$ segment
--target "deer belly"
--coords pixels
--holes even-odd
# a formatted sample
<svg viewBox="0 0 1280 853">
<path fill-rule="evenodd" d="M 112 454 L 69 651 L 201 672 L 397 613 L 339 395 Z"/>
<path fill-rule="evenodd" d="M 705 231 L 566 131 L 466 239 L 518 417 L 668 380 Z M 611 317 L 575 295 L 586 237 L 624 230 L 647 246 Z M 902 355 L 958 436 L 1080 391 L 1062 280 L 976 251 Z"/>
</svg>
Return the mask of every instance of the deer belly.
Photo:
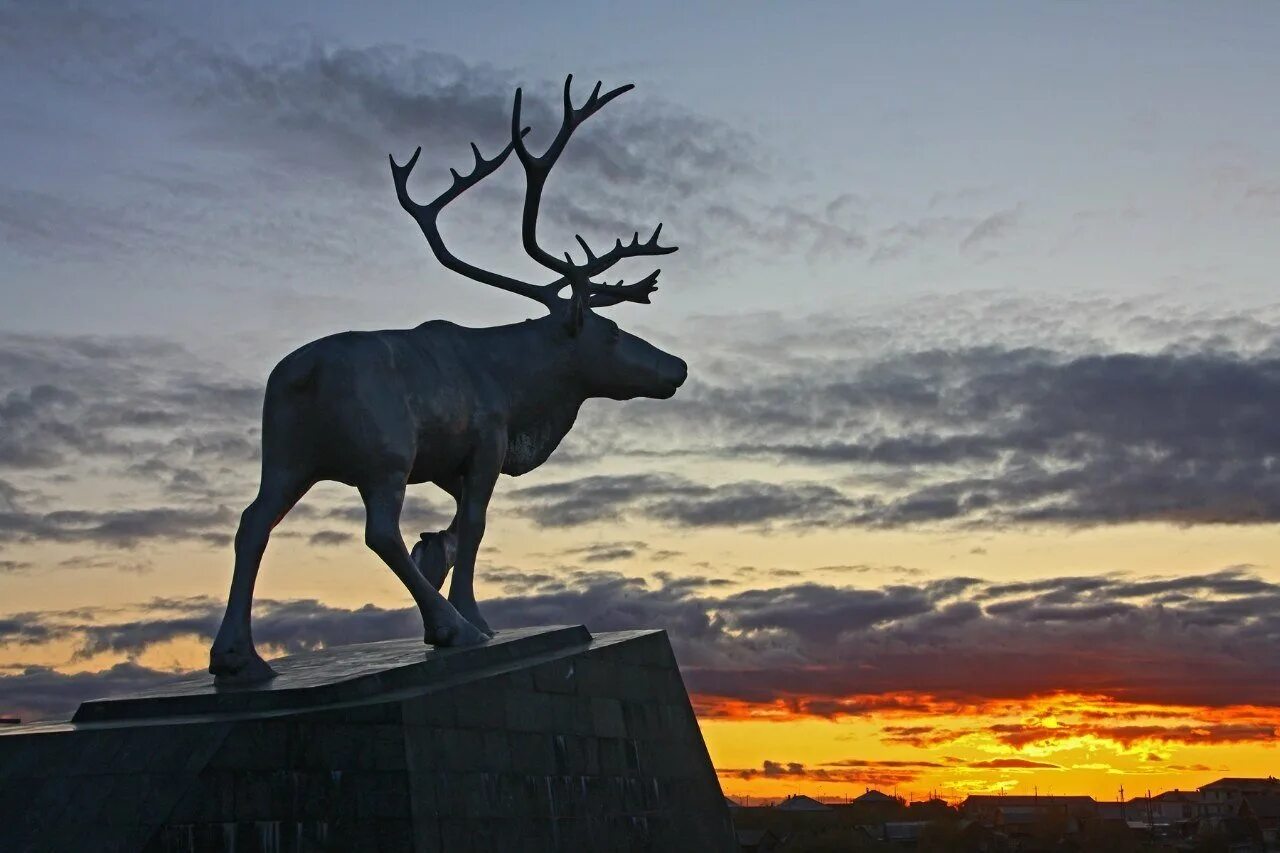
<svg viewBox="0 0 1280 853">
<path fill-rule="evenodd" d="M 432 482 L 449 479 L 460 472 L 471 453 L 471 443 L 463 438 L 435 434 L 420 437 L 416 455 L 408 481 L 412 483 Z"/>
</svg>

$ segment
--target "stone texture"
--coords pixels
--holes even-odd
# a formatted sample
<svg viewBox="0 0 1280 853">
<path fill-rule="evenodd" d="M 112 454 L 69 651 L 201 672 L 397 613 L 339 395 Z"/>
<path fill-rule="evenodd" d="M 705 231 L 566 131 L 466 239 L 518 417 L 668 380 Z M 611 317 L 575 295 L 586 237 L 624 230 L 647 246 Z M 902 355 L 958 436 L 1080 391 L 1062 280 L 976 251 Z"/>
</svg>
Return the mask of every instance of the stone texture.
<svg viewBox="0 0 1280 853">
<path fill-rule="evenodd" d="M 149 694 L 84 703 L 71 723 L 20 726 L 0 731 L 0 850 L 290 851 L 374 849 L 393 851 L 726 851 L 735 849 L 729 817 L 664 631 L 616 632 L 592 637 L 580 626 L 502 632 L 486 646 L 437 652 L 408 640 L 343 647 L 272 662 L 282 677 L 264 687 L 214 691 L 208 677 L 181 681 Z"/>
</svg>

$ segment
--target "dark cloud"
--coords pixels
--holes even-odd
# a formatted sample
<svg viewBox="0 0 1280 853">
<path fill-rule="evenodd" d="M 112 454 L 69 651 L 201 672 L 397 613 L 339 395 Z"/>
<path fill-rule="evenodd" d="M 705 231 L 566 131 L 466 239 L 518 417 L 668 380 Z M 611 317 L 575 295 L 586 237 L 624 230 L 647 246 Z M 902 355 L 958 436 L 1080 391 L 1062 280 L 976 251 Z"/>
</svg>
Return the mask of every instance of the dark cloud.
<svg viewBox="0 0 1280 853">
<path fill-rule="evenodd" d="M 682 488 L 687 482 L 674 477 L 642 474 L 638 475 L 602 475 L 585 477 L 577 480 L 526 487 L 512 492 L 510 498 L 517 505 L 515 512 L 531 517 L 537 523 L 544 526 L 569 526 L 616 518 L 618 512 L 640 498 L 656 492 Z"/>
<path fill-rule="evenodd" d="M 207 479 L 209 466 L 237 465 L 256 459 L 256 452 L 245 453 L 260 418 L 262 388 L 252 383 L 236 383 L 216 376 L 217 368 L 197 359 L 174 342 L 154 338 L 43 336 L 7 333 L 0 336 L 0 470 L 53 470 L 95 460 L 117 465 L 120 474 L 151 482 L 160 480 L 176 490 L 208 497 L 216 493 Z M 13 495 L 0 494 L 0 509 L 13 502 Z"/>
<path fill-rule="evenodd" d="M 1116 702 L 1171 706 L 1169 723 L 1152 727 L 1158 707 L 1137 717 L 1104 711 L 1074 719 L 1075 731 L 1123 744 L 1145 741 L 1233 742 L 1274 740 L 1274 721 L 1242 718 L 1194 725 L 1185 721 L 1186 708 L 1238 706 L 1280 708 L 1280 662 L 1272 652 L 1280 641 L 1280 588 L 1241 568 L 1191 577 L 1198 597 L 1173 604 L 1159 599 L 1164 580 L 1108 575 L 1088 590 L 1068 578 L 1061 588 L 1077 592 L 1047 614 L 1039 596 L 1058 596 L 1052 581 L 1037 582 L 1038 595 L 1029 597 L 1015 585 L 996 585 L 961 577 L 870 589 L 809 583 L 733 592 L 716 579 L 657 577 L 650 581 L 613 572 L 521 573 L 506 569 L 483 576 L 505 592 L 482 603 L 490 623 L 500 627 L 576 623 L 601 631 L 660 626 L 670 631 L 685 679 L 703 717 L 733 717 L 750 708 L 770 715 L 834 718 L 851 716 L 972 713 L 971 709 L 1066 694 L 1106 697 Z M 77 612 L 15 615 L 0 621 L 0 643 L 27 645 L 71 640 L 82 659 L 109 652 L 131 658 L 183 636 L 210 642 L 223 602 L 204 597 L 152 601 L 139 617 L 123 620 Z M 415 608 L 334 607 L 315 600 L 256 601 L 255 637 L 267 650 L 294 652 L 326 645 L 418 635 L 422 627 Z M 884 736 L 904 742 L 943 743 L 963 737 L 962 730 L 898 730 L 887 726 Z M 1053 734 L 1042 726 L 981 730 L 1015 747 Z M 32 707 L 29 700 L 8 692 L 0 705 Z"/>
<path fill-rule="evenodd" d="M 0 645 L 29 645 L 42 643 L 65 636 L 68 629 L 57 624 L 47 622 L 40 613 L 20 613 L 0 618 Z"/>
<path fill-rule="evenodd" d="M 308 538 L 308 544 L 322 546 L 333 546 L 345 544 L 353 540 L 353 536 L 350 532 L 331 530 L 322 530 L 312 533 Z"/>
<path fill-rule="evenodd" d="M 5 713 L 27 720 L 40 719 L 67 718 L 84 700 L 141 691 L 177 677 L 183 673 L 152 669 L 127 660 L 99 672 L 64 673 L 48 667 L 32 666 L 10 674 L 0 673 L 0 701 L 6 709 Z"/>
<path fill-rule="evenodd" d="M 420 494 L 407 494 L 402 509 L 402 522 L 405 527 L 427 532 L 447 528 L 452 519 L 452 512 L 440 509 L 440 499 L 432 500 Z M 353 492 L 348 500 L 341 505 L 329 507 L 315 506 L 305 503 L 294 509 L 291 514 L 301 517 L 347 523 L 362 533 L 366 515 L 363 504 Z"/>
<path fill-rule="evenodd" d="M 1280 744 L 1280 729 L 1272 722 L 1198 722 L 1194 725 L 1180 724 L 1112 725 L 1064 721 L 1052 726 L 1029 723 L 998 723 L 986 726 L 958 728 L 885 726 L 883 730 L 885 742 L 933 749 L 979 734 L 988 736 L 1002 744 L 1016 749 L 1089 739 L 1109 742 L 1127 750 L 1141 744 L 1173 744 L 1199 746 L 1250 743 L 1265 745 Z M 983 762 L 986 766 L 1035 767 L 1037 763 L 1014 758 Z"/>
<path fill-rule="evenodd" d="M 133 548 L 142 542 L 196 540 L 219 546 L 230 543 L 236 515 L 224 506 L 208 509 L 153 508 L 102 511 L 62 510 L 42 514 L 28 513 L 0 513 L 0 542 L 29 542 L 92 543 L 115 547 Z"/>
<path fill-rule="evenodd" d="M 48 189 L 0 187 L 0 235 L 24 252 L 58 251 L 62 256 L 130 254 L 140 249 L 233 264 L 253 253 L 264 264 L 286 244 L 302 256 L 348 267 L 368 266 L 367 245 L 387 219 L 356 199 L 390 199 L 385 160 L 388 149 L 403 159 L 420 143 L 425 151 L 412 191 L 426 195 L 444 188 L 450 166 L 466 167 L 472 139 L 490 154 L 507 143 L 513 90 L 524 85 L 523 116 L 536 149 L 546 144 L 560 120 L 560 80 L 527 79 L 516 72 L 400 45 L 348 46 L 291 34 L 264 34 L 249 51 L 177 32 L 147 10 L 78 3 L 14 4 L 0 11 L 8 61 L 38 84 L 99 99 L 107 92 L 139 109 L 134 124 L 172 133 L 176 151 L 162 164 L 139 165 L 123 193 L 81 188 L 74 199 Z M 797 169 L 741 126 L 690 111 L 641 91 L 593 119 L 568 148 L 544 209 L 547 242 L 573 250 L 576 230 L 602 245 L 662 219 L 699 265 L 717 269 L 794 253 L 816 261 L 862 255 L 879 262 L 917 249 L 962 251 L 997 241 L 1017 214 L 1010 208 L 977 215 L 931 216 L 873 229 L 867 201 L 847 188 L 823 186 L 820 194 L 800 193 Z M 522 189 L 512 167 L 474 192 L 477 207 L 467 207 L 470 228 L 510 236 Z M 577 100 L 583 102 L 594 80 L 578 79 Z M 403 242 L 381 246 L 402 260 Z M 283 215 L 304 206 L 308 217 Z"/>
<path fill-rule="evenodd" d="M 559 553 L 565 556 L 586 561 L 591 563 L 612 562 L 630 559 L 649 549 L 647 542 L 631 540 L 626 541 L 597 542 L 588 545 L 565 549 Z"/>
<path fill-rule="evenodd" d="M 9 334 L 0 334 L 0 473 L 17 478 L 36 477 L 44 489 L 52 479 L 75 483 L 88 471 L 113 478 L 117 491 L 109 507 L 82 507 L 0 477 L 0 542 L 55 542 L 133 548 L 150 542 L 197 541 L 221 547 L 231 542 L 240 509 L 249 501 L 257 481 L 259 425 L 263 391 L 260 383 L 229 380 L 223 367 L 198 358 L 174 342 L 149 338 Z M 323 500 L 307 501 L 293 512 L 293 519 L 317 525 L 310 544 L 336 546 L 355 540 L 364 525 L 364 507 L 352 492 L 347 502 L 334 507 Z M 402 516 L 409 531 L 446 528 L 453 513 L 442 509 L 441 501 L 417 493 L 407 496 Z M 352 530 L 335 529 L 334 521 L 351 523 Z"/>
<path fill-rule="evenodd" d="M 1018 758 L 1000 758 L 983 761 L 972 762 L 964 766 L 979 769 L 1061 769 L 1060 765 L 1044 762 Z"/>
<path fill-rule="evenodd" d="M 474 141 L 490 156 L 508 142 L 514 90 L 524 85 L 522 120 L 532 128 L 531 147 L 544 148 L 561 122 L 561 81 L 522 78 L 516 72 L 400 45 L 353 47 L 303 38 L 264 38 L 251 51 L 180 34 L 143 10 L 106 9 L 88 4 L 49 3 L 0 9 L 0 30 L 6 30 L 10 59 L 42 83 L 55 79 L 62 88 L 126 93 L 180 127 L 184 151 L 174 152 L 183 169 L 148 166 L 130 182 L 136 205 L 82 191 L 74 200 L 49 192 L 3 188 L 0 192 L 0 234 L 25 249 L 126 251 L 139 245 L 223 256 L 233 231 L 239 251 L 286 242 L 281 217 L 244 212 L 246 197 L 262 199 L 261 209 L 278 210 L 281 201 L 306 204 L 312 224 L 289 216 L 290 242 L 314 255 L 355 265 L 360 255 L 333 227 L 356 211 L 369 224 L 367 208 L 352 209 L 351 195 L 393 202 L 386 164 L 388 150 L 404 161 L 418 144 L 425 148 L 411 191 L 426 197 L 447 187 L 449 166 L 465 171 L 471 159 L 466 143 Z M 591 121 L 567 149 L 545 208 L 546 240 L 575 250 L 574 230 L 603 245 L 661 217 L 675 234 L 701 228 L 703 210 L 745 177 L 767 175 L 753 139 L 737 128 L 638 92 Z M 490 227 L 499 208 L 511 222 L 520 214 L 514 165 L 475 193 Z M 210 149 L 238 160 L 230 170 L 199 154 Z M 575 100 L 584 101 L 595 80 L 578 79 Z M 300 202 L 299 174 L 316 191 Z M 185 201 L 195 196 L 202 202 L 195 212 Z"/>
<path fill-rule="evenodd" d="M 1177 525 L 1273 523 L 1280 519 L 1280 481 L 1274 462 L 1280 455 L 1280 430 L 1271 414 L 1280 404 L 1280 356 L 1217 351 L 1074 355 L 1050 350 L 994 346 L 907 352 L 875 359 L 821 353 L 794 363 L 782 353 L 770 372 L 758 373 L 745 350 L 739 374 L 751 381 L 704 379 L 661 407 L 624 406 L 617 413 L 595 412 L 590 426 L 596 453 L 774 459 L 822 471 L 823 484 L 794 480 L 777 484 L 731 484 L 713 489 L 656 472 L 626 479 L 558 486 L 560 493 L 531 494 L 541 523 L 576 524 L 634 511 L 679 524 L 751 524 L 770 519 L 807 519 L 811 524 L 887 527 L 945 523 L 956 525 L 1172 523 Z M 662 444 L 664 436 L 679 436 L 679 444 Z"/>
<path fill-rule="evenodd" d="M 815 783 L 854 783 L 887 788 L 911 782 L 918 778 L 927 767 L 886 764 L 871 766 L 849 766 L 829 765 L 815 766 L 793 761 L 777 761 L 765 759 L 759 768 L 717 768 L 717 772 L 722 778 L 745 780 L 760 778 L 802 780 Z"/>
<path fill-rule="evenodd" d="M 774 779 L 793 779 L 814 782 L 855 783 L 888 787 L 913 782 L 926 772 L 942 769 L 1012 770 L 1029 769 L 1062 769 L 1058 764 L 1018 758 L 1004 758 L 985 761 L 964 761 L 956 758 L 943 761 L 876 760 L 848 759 L 826 762 L 816 765 L 790 761 L 764 760 L 759 768 L 726 768 L 717 770 L 722 778 L 749 780 L 757 778 Z"/>
<path fill-rule="evenodd" d="M 836 524 L 846 518 L 854 503 L 833 487 L 814 483 L 737 482 L 711 486 L 670 474 L 638 474 L 634 475 L 597 475 L 514 490 L 505 504 L 515 514 L 528 516 L 537 524 L 548 527 L 564 527 L 641 516 L 674 525 L 689 527 L 766 527 L 774 523 L 813 526 Z"/>
</svg>

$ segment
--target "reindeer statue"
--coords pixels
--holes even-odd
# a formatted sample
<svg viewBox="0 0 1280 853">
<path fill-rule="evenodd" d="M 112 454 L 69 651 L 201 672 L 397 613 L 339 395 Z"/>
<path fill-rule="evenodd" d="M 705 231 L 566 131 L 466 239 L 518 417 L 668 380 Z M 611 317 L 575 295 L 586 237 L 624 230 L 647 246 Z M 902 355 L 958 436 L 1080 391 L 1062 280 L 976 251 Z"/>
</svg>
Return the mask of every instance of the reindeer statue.
<svg viewBox="0 0 1280 853">
<path fill-rule="evenodd" d="M 234 543 L 235 561 L 226 613 L 211 650 L 209 669 L 220 683 L 254 683 L 275 675 L 254 649 L 249 618 L 255 579 L 271 531 L 316 481 L 331 480 L 357 487 L 366 509 L 365 542 L 408 588 L 423 618 L 426 644 L 459 647 L 482 642 L 494 634 L 479 611 L 473 589 L 475 562 L 485 527 L 487 508 L 499 474 L 521 475 L 544 463 L 573 424 L 585 399 L 670 398 L 687 377 L 686 362 L 625 331 L 593 310 L 625 302 L 647 303 L 656 286 L 657 270 L 634 284 L 593 282 L 622 259 L 668 254 L 676 249 L 658 245 L 661 224 L 645 242 L 636 235 L 598 256 L 577 236 L 586 259 L 579 264 L 567 251 L 562 260 L 537 243 L 537 220 L 545 181 L 576 127 L 633 86 L 627 84 L 601 95 L 599 82 L 581 108 L 572 106 L 572 75 L 564 81 L 564 119 L 545 153 L 536 157 L 525 147 L 520 90 L 516 89 L 509 144 L 493 158 L 485 159 L 473 143 L 474 166 L 466 177 L 451 169 L 452 185 L 429 204 L 411 200 L 406 183 L 422 148 L 402 166 L 389 157 L 398 202 L 416 221 L 439 262 L 467 278 L 533 299 L 547 310 L 547 317 L 499 327 L 469 328 L 436 319 L 411 329 L 337 334 L 311 342 L 282 359 L 267 380 L 263 414 L 261 479 L 258 494 L 242 515 Z M 526 184 L 521 239 L 527 254 L 558 277 L 538 286 L 477 267 L 454 256 L 444 245 L 436 220 L 447 205 L 502 165 L 513 149 L 525 170 Z M 456 516 L 447 531 L 425 535 L 411 555 L 400 536 L 400 517 L 407 484 L 435 483 L 456 500 Z M 438 591 L 452 563 L 454 575 L 447 600 Z"/>
</svg>

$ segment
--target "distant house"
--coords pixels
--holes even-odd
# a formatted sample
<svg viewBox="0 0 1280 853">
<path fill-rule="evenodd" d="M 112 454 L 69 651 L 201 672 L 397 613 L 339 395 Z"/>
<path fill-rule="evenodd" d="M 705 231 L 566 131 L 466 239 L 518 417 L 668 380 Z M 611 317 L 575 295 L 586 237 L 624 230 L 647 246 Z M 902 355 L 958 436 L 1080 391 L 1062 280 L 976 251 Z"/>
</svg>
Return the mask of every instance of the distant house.
<svg viewBox="0 0 1280 853">
<path fill-rule="evenodd" d="M 1257 827 L 1257 831 L 1268 850 L 1280 845 L 1280 793 L 1257 796 L 1246 796 L 1242 799 L 1238 815 Z"/>
<path fill-rule="evenodd" d="M 1225 777 L 1200 787 L 1198 790 L 1201 795 L 1200 807 L 1202 816 L 1238 816 L 1241 801 L 1246 797 L 1260 797 L 1280 793 L 1280 781 L 1271 776 L 1266 778 L 1256 777 Z"/>
<path fill-rule="evenodd" d="M 1099 811 L 1097 801 L 1091 796 L 1057 795 L 971 795 L 961 804 L 961 811 L 964 816 L 992 825 L 999 816 L 1059 814 L 1065 817 L 1095 817 Z"/>
<path fill-rule="evenodd" d="M 900 801 L 895 797 L 883 793 L 874 789 L 867 789 L 864 794 L 853 799 L 850 803 L 862 805 L 897 805 Z"/>
<path fill-rule="evenodd" d="M 1189 792 L 1176 789 L 1150 797 L 1136 797 L 1120 805 L 1121 815 L 1127 822 L 1149 826 L 1172 825 L 1199 818 L 1202 813 L 1203 795 L 1198 792 Z M 1111 809 L 1105 809 L 1108 815 L 1114 814 Z"/>
<path fill-rule="evenodd" d="M 832 807 L 807 796 L 798 794 L 787 797 L 773 807 L 778 811 L 791 812 L 830 812 Z"/>
<path fill-rule="evenodd" d="M 1198 792 L 1189 792 L 1176 789 L 1156 795 L 1150 799 L 1158 807 L 1160 813 L 1170 824 L 1193 819 L 1199 816 L 1200 809 L 1202 802 L 1202 795 Z"/>
</svg>

